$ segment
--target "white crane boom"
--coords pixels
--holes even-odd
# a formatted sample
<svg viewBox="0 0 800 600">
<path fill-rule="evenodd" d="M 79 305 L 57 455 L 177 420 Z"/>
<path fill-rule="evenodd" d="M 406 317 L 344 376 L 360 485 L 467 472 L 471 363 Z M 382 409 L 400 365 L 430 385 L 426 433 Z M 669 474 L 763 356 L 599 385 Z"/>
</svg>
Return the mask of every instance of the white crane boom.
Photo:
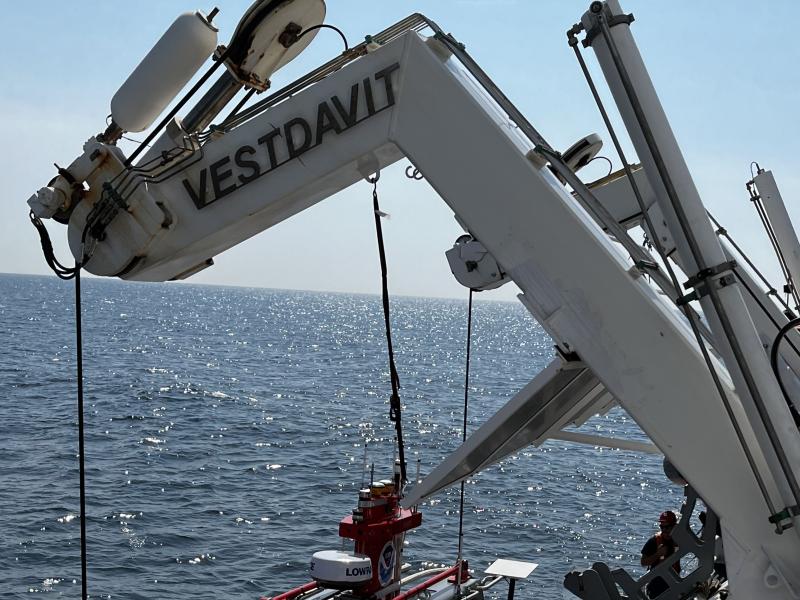
<svg viewBox="0 0 800 600">
<path fill-rule="evenodd" d="M 414 491 L 410 501 L 436 491 L 515 448 L 540 438 L 580 410 L 616 399 L 723 521 L 729 575 L 738 597 L 787 600 L 800 594 L 800 528 L 794 526 L 779 536 L 768 518 L 787 505 L 788 486 L 743 395 L 739 377 L 730 377 L 730 353 L 722 350 L 728 369 L 712 355 L 726 401 L 740 430 L 736 430 L 687 322 L 651 285 L 618 244 L 552 172 L 540 151 L 546 144 L 463 55 L 453 56 L 454 47 L 440 34 L 427 38 L 410 29 L 352 60 L 258 112 L 247 112 L 211 135 L 186 135 L 176 118 L 134 169 L 113 142 L 92 137 L 79 158 L 31 202 L 39 211 L 69 215 L 69 246 L 88 272 L 150 282 L 184 278 L 211 264 L 212 257 L 406 156 L 410 159 L 474 238 L 479 241 L 522 291 L 521 300 L 564 353 L 580 360 L 579 396 L 569 397 L 570 406 L 555 404 L 553 413 L 527 411 L 533 401 L 546 403 L 541 391 L 554 381 L 573 382 L 558 362 L 530 384 Z M 800 466 L 800 435 L 785 422 L 778 427 L 784 449 L 795 470 Z M 527 433 L 511 426 L 527 413 L 532 425 Z M 644 164 L 652 188 L 657 190 L 656 167 Z M 770 399 L 770 415 L 783 414 L 777 396 Z M 740 298 L 742 317 L 750 318 Z"/>
</svg>

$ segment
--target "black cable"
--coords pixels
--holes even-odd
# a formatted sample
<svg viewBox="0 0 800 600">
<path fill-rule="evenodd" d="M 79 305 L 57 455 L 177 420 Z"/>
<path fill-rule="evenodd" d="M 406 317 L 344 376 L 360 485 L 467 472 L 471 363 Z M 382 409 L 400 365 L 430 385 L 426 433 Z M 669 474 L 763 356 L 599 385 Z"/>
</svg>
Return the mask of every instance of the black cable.
<svg viewBox="0 0 800 600">
<path fill-rule="evenodd" d="M 772 324 L 776 329 L 780 330 L 780 325 L 772 316 L 757 294 L 751 288 L 736 269 L 733 272 L 737 280 L 742 286 L 744 290 L 758 306 L 762 313 Z M 798 349 L 792 340 L 787 338 L 787 342 L 791 347 L 795 354 L 800 358 L 800 349 Z"/>
<path fill-rule="evenodd" d="M 759 197 L 755 196 L 750 198 L 760 219 L 769 240 L 777 257 L 784 279 L 788 280 L 789 274 L 783 256 L 773 229 L 770 223 L 764 207 L 761 203 Z"/>
<path fill-rule="evenodd" d="M 474 289 L 470 288 L 469 293 L 466 347 L 465 370 L 464 401 L 462 439 L 462 445 L 466 440 L 467 435 L 468 415 L 469 380 L 470 374 L 471 336 L 472 324 L 473 294 Z M 460 485 L 460 498 L 457 560 L 460 566 L 462 558 L 463 536 L 463 524 L 465 485 L 463 478 Z M 457 581 L 460 586 L 461 571 L 460 567 L 457 576 Z"/>
<path fill-rule="evenodd" d="M 79 483 L 80 499 L 81 561 L 82 599 L 87 600 L 87 564 L 86 541 L 85 478 L 84 414 L 83 401 L 82 325 L 81 314 L 81 295 L 80 272 L 83 264 L 90 258 L 84 254 L 80 262 L 76 261 L 74 267 L 70 268 L 64 266 L 55 257 L 48 231 L 40 219 L 31 210 L 29 216 L 32 223 L 39 233 L 44 256 L 48 265 L 59 278 L 63 280 L 75 279 L 76 360 L 77 396 L 79 447 Z M 81 240 L 81 249 L 82 253 L 89 227 L 88 222 L 82 233 Z"/>
<path fill-rule="evenodd" d="M 710 212 L 707 212 L 708 216 L 717 229 L 716 231 L 717 235 L 725 238 L 746 262 L 754 273 L 759 276 L 768 289 L 767 295 L 773 295 L 782 305 L 785 309 L 789 309 L 788 304 L 783 301 L 769 282 L 758 270 L 746 254 L 736 244 L 725 229 Z M 758 306 L 761 312 L 772 324 L 776 329 L 780 330 L 781 325 L 777 322 L 764 304 L 759 296 L 747 283 L 738 270 L 742 267 L 737 266 L 733 271 L 734 275 L 745 291 Z M 796 355 L 800 358 L 800 349 L 796 346 L 792 340 L 787 338 L 787 341 Z"/>
<path fill-rule="evenodd" d="M 177 113 L 196 92 L 225 61 L 230 53 L 230 48 L 227 48 L 216 61 L 177 104 L 170 111 L 137 148 L 132 153 L 125 161 L 125 167 L 130 166 L 138 155 L 142 152 L 155 137 L 171 120 Z"/>
<path fill-rule="evenodd" d="M 784 309 L 789 309 L 789 305 L 778 296 L 777 291 L 760 271 L 752 261 L 734 240 L 727 231 L 711 213 L 707 212 L 710 219 L 717 229 L 717 235 L 725 237 L 740 257 L 743 258 L 753 272 L 760 278 L 762 282 L 767 288 L 767 294 L 775 296 L 778 301 L 783 305 Z"/>
<path fill-rule="evenodd" d="M 257 92 L 256 88 L 250 88 L 247 92 L 237 105 L 233 109 L 229 114 L 223 121 L 222 127 L 224 127 L 225 123 L 234 118 L 236 115 L 253 95 Z"/>
<path fill-rule="evenodd" d="M 609 166 L 609 170 L 605 177 L 608 177 L 613 171 L 613 164 L 611 160 L 607 157 L 598 155 L 593 158 L 586 163 L 587 165 L 591 163 L 596 160 L 601 159 L 607 161 Z"/>
<path fill-rule="evenodd" d="M 37 230 L 45 259 L 48 265 L 60 279 L 67 280 L 74 278 L 79 267 L 77 263 L 75 268 L 66 267 L 59 262 L 55 256 L 49 233 L 40 218 L 30 211 L 29 216 L 31 222 Z"/>
<path fill-rule="evenodd" d="M 328 24 L 319 24 L 308 28 L 301 32 L 294 41 L 294 44 L 301 39 L 305 35 L 310 32 L 318 29 L 325 28 L 331 29 L 335 31 L 339 34 L 343 41 L 345 47 L 345 51 L 349 50 L 349 45 L 347 40 L 343 32 L 338 28 L 332 25 Z"/>
<path fill-rule="evenodd" d="M 642 107 L 639 102 L 635 86 L 629 75 L 616 43 L 611 33 L 609 24 L 604 14 L 597 14 L 596 18 L 611 59 L 614 65 L 644 141 L 654 163 L 668 200 L 689 252 L 686 268 L 693 268 L 699 273 L 710 267 L 705 262 L 706 258 L 679 197 L 678 193 Z M 761 425 L 780 468 L 781 474 L 790 488 L 792 499 L 796 504 L 800 502 L 800 484 L 768 412 L 765 398 L 753 369 L 739 340 L 735 326 L 719 291 L 714 285 L 706 285 L 708 302 L 715 313 L 724 338 L 718 341 L 722 344 L 727 343 L 727 349 L 732 355 L 734 362 L 729 371 L 733 374 L 737 371 L 757 413 Z M 591 11 L 597 13 L 597 6 L 602 11 L 602 3 L 593 3 Z"/>
<path fill-rule="evenodd" d="M 796 310 L 800 305 L 800 297 L 795 289 L 794 283 L 783 252 L 778 241 L 778 240 L 760 196 L 748 185 L 747 187 L 751 195 L 751 200 L 755 207 L 764 227 L 775 252 L 784 277 L 794 301 Z"/>
<path fill-rule="evenodd" d="M 82 599 L 87 600 L 87 560 L 86 537 L 85 466 L 84 420 L 83 385 L 82 329 L 81 310 L 81 293 L 80 264 L 76 262 L 75 271 L 75 306 L 76 340 L 77 390 L 77 399 L 79 446 L 79 483 L 80 499 L 81 565 Z"/>
<path fill-rule="evenodd" d="M 392 392 L 390 400 L 390 420 L 395 423 L 398 447 L 398 455 L 400 463 L 401 487 L 407 482 L 407 478 L 402 430 L 401 405 L 399 394 L 400 383 L 395 364 L 391 332 L 390 314 L 387 267 L 381 221 L 381 214 L 377 191 L 378 175 L 368 180 L 373 184 L 373 207 L 382 278 L 382 300 L 386 334 Z"/>
<path fill-rule="evenodd" d="M 781 390 L 786 401 L 793 419 L 796 426 L 800 428 L 800 414 L 794 405 L 783 383 L 778 364 L 778 352 L 780 343 L 789 331 L 800 325 L 800 318 L 796 318 L 791 320 L 781 328 L 773 342 L 770 354 L 770 363 Z"/>
<path fill-rule="evenodd" d="M 677 277 L 659 240 L 640 191 L 613 126 L 578 46 L 576 34 L 583 30 L 583 26 L 577 25 L 567 32 L 569 43 L 573 50 L 614 145 L 647 226 L 651 233 L 656 250 L 664 265 L 675 290 L 681 290 Z M 702 356 L 727 415 L 735 431 L 739 442 L 763 497 L 771 513 L 776 513 L 775 508 L 751 451 L 745 440 L 741 427 L 734 413 L 727 395 L 713 362 L 700 330 L 698 319 L 685 302 L 680 307 L 686 318 L 699 347 Z"/>
<path fill-rule="evenodd" d="M 470 369 L 471 341 L 472 320 L 473 302 L 473 294 L 474 290 L 470 288 L 469 292 L 467 330 L 465 368 L 464 408 L 462 436 L 462 442 L 466 441 L 467 434 L 469 385 Z"/>
</svg>

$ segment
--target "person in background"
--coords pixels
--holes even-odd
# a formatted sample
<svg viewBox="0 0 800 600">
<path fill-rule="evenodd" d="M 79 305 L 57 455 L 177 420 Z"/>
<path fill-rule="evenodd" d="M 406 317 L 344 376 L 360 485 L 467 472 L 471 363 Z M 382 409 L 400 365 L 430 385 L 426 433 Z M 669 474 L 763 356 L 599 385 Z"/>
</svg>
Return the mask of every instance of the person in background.
<svg viewBox="0 0 800 600">
<path fill-rule="evenodd" d="M 671 556 L 677 551 L 677 546 L 671 535 L 677 521 L 675 513 L 671 511 L 664 511 L 659 518 L 659 525 L 660 531 L 647 540 L 641 551 L 641 565 L 651 570 Z M 669 586 L 664 579 L 656 576 L 647 586 L 646 590 L 649 598 L 655 598 L 667 590 Z M 676 572 L 680 573 L 680 564 L 677 560 L 673 566 Z"/>
</svg>

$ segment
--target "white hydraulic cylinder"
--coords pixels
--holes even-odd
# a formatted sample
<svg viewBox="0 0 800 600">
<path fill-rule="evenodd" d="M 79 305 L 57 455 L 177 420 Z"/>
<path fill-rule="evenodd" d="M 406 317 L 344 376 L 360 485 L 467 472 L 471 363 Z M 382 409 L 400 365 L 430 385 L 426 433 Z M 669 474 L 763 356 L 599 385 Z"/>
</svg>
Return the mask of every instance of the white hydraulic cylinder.
<svg viewBox="0 0 800 600">
<path fill-rule="evenodd" d="M 201 11 L 182 13 L 171 25 L 118 90 L 111 101 L 112 120 L 125 131 L 139 132 L 148 128 L 184 87 L 217 47 L 217 30 Z"/>
<path fill-rule="evenodd" d="M 787 267 L 792 284 L 796 286 L 800 279 L 800 243 L 773 175 L 771 171 L 759 171 L 753 180 L 766 212 Z"/>
<path fill-rule="evenodd" d="M 581 19 L 587 31 L 592 32 L 591 44 L 609 87 L 675 242 L 682 263 L 688 275 L 695 275 L 702 268 L 718 267 L 726 262 L 726 257 L 710 224 L 705 209 L 618 1 L 608 0 L 599 14 L 590 10 Z M 758 444 L 769 465 L 770 477 L 764 477 L 765 489 L 774 510 L 779 511 L 797 502 L 792 486 L 800 477 L 800 437 L 777 383 L 737 285 L 719 286 L 716 291 L 718 303 L 709 295 L 702 297 L 700 301 L 716 341 L 717 349 L 723 358 L 758 439 Z M 628 89 L 602 32 L 597 30 L 601 19 L 611 20 L 610 33 L 630 85 Z M 746 359 L 748 372 L 742 371 L 736 359 L 736 351 Z M 665 173 L 671 181 L 676 198 L 671 198 L 664 177 Z M 652 137 L 649 144 L 640 117 L 644 119 Z M 683 224 L 678 217 L 673 199 L 684 215 Z M 686 235 L 683 225 L 689 230 L 693 243 Z M 752 393 L 753 389 L 760 398 L 762 406 Z M 780 452 L 787 457 L 781 465 Z M 628 94 L 635 90 L 635 100 Z M 715 281 L 707 280 L 710 285 L 718 285 Z"/>
</svg>

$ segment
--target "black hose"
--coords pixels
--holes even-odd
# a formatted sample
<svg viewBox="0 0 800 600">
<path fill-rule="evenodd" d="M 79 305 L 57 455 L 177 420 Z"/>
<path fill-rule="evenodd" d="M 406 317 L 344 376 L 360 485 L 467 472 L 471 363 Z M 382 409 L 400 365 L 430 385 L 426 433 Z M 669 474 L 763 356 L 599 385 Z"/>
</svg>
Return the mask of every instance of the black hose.
<svg viewBox="0 0 800 600">
<path fill-rule="evenodd" d="M 349 45 L 345 35 L 340 29 L 332 25 L 328 24 L 319 24 L 308 28 L 301 32 L 294 41 L 295 43 L 309 32 L 323 28 L 331 29 L 337 32 L 343 40 L 344 46 L 345 51 L 349 50 Z"/>
<path fill-rule="evenodd" d="M 800 325 L 800 318 L 796 318 L 791 320 L 781 328 L 773 342 L 770 354 L 770 363 L 781 390 L 786 401 L 795 424 L 800 429 L 800 414 L 794 405 L 783 383 L 778 364 L 778 352 L 780 343 L 787 333 Z"/>
<path fill-rule="evenodd" d="M 74 268 L 66 267 L 59 262 L 55 256 L 49 233 L 40 218 L 30 211 L 29 216 L 31 222 L 37 230 L 46 263 L 60 279 L 67 280 L 75 278 L 80 267 L 78 263 Z"/>
</svg>

